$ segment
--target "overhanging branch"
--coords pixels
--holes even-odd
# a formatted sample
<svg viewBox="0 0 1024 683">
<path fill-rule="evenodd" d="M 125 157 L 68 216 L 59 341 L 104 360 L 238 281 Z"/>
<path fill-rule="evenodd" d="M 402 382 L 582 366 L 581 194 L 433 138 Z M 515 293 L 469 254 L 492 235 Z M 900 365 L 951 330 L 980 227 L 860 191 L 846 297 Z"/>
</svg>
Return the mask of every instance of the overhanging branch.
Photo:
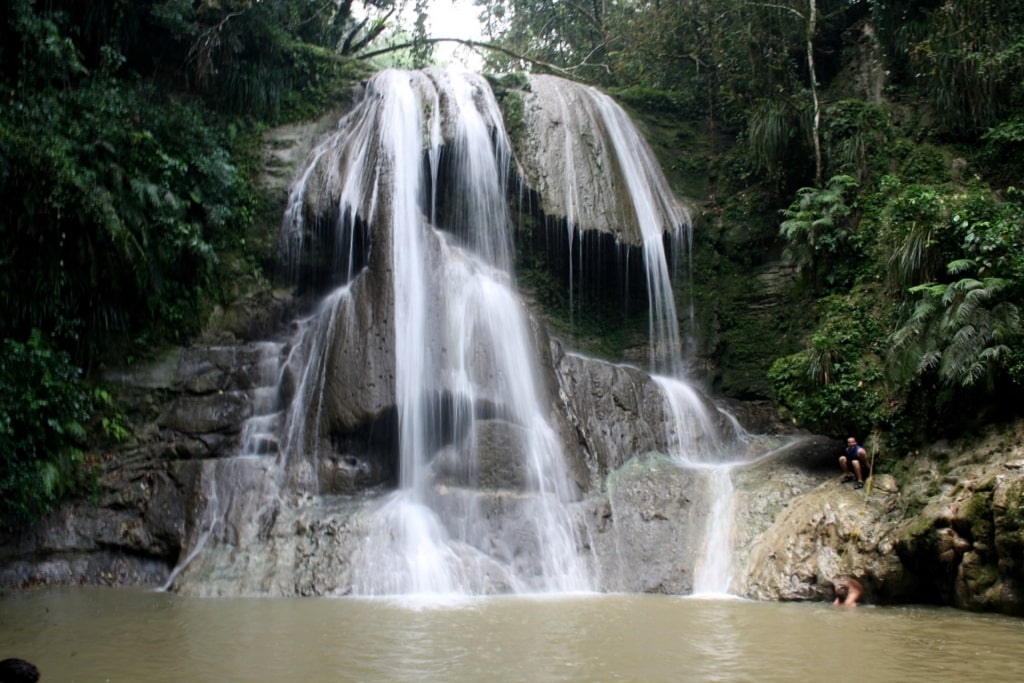
<svg viewBox="0 0 1024 683">
<path fill-rule="evenodd" d="M 482 49 L 498 52 L 513 58 L 524 61 L 571 80 L 579 80 L 571 75 L 570 71 L 580 66 L 565 68 L 524 55 L 518 53 L 503 46 L 493 43 L 457 38 L 431 38 L 423 40 L 406 42 L 357 55 L 359 59 L 370 59 L 381 55 L 425 44 L 454 43 L 468 47 L 475 50 Z"/>
</svg>

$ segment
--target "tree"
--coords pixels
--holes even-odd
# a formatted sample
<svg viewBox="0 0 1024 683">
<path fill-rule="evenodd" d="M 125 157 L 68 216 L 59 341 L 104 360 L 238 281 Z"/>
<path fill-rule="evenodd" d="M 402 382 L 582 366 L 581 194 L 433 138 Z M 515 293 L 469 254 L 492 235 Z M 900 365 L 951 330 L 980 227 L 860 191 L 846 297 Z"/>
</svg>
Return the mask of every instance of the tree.
<svg viewBox="0 0 1024 683">
<path fill-rule="evenodd" d="M 232 112 L 263 116 L 276 114 L 286 103 L 286 98 L 295 93 L 314 92 L 330 81 L 330 71 L 337 68 L 337 57 L 357 54 L 382 35 L 396 15 L 399 3 L 392 0 L 382 0 L 365 4 L 362 15 L 358 17 L 351 0 L 161 0 L 153 3 L 149 19 L 154 28 L 170 36 L 178 47 L 189 87 L 203 93 L 215 104 Z"/>
<path fill-rule="evenodd" d="M 1024 99 L 1024 35 L 1019 29 L 1024 23 L 1024 7 L 1023 3 L 997 0 L 965 0 L 953 2 L 934 0 L 895 0 L 870 3 L 871 13 L 890 58 L 892 73 L 902 85 L 909 86 L 920 83 L 931 99 L 935 113 L 949 132 L 955 135 L 973 134 L 995 124 L 1019 108 Z"/>
<path fill-rule="evenodd" d="M 576 75 L 579 80 L 597 83 L 608 83 L 611 69 L 607 59 L 609 53 L 619 44 L 609 26 L 610 4 L 599 0 L 499 0 L 492 2 L 475 1 L 481 8 L 485 31 L 504 51 L 489 53 L 487 64 L 491 69 L 512 70 L 525 66 L 511 55 L 518 54 L 528 56 L 534 61 L 550 63 Z"/>
</svg>

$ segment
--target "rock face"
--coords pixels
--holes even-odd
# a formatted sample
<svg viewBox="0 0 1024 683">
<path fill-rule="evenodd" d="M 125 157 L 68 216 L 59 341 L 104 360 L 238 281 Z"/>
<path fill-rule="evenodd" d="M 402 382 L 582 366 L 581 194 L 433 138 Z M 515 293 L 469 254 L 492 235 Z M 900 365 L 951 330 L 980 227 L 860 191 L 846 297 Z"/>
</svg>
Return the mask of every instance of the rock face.
<svg viewBox="0 0 1024 683">
<path fill-rule="evenodd" d="M 0 545 L 0 586 L 36 583 L 162 584 L 193 549 L 184 545 L 191 527 L 237 541 L 229 560 L 199 551 L 191 562 L 214 579 L 186 591 L 202 595 L 332 595 L 350 592 L 352 556 L 367 533 L 367 511 L 380 505 L 380 478 L 352 463 L 335 462 L 338 495 L 268 497 L 266 475 L 273 457 L 223 458 L 242 433 L 216 416 L 255 412 L 260 385 L 251 370 L 269 350 L 244 346 L 230 351 L 222 347 L 178 351 L 120 378 L 125 393 L 139 396 L 135 443 L 100 479 L 98 498 L 66 506 L 21 536 Z M 864 582 L 867 602 L 882 604 L 921 602 L 1021 615 L 1024 560 L 1024 423 L 992 430 L 973 445 L 941 443 L 915 457 L 899 479 L 881 473 L 862 491 L 840 482 L 836 459 L 842 443 L 824 438 L 804 439 L 796 446 L 734 470 L 733 592 L 757 600 L 831 600 L 835 577 L 850 574 Z M 580 447 L 585 493 L 575 508 L 603 590 L 690 593 L 711 504 L 701 474 L 666 457 L 649 377 L 633 369 L 556 352 L 561 403 Z M 202 499 L 219 494 L 210 484 L 220 477 L 247 483 L 248 503 L 255 531 L 218 526 L 202 517 Z M 485 478 L 500 488 L 514 486 L 520 475 L 496 462 Z M 515 431 L 496 423 L 486 441 L 501 444 L 517 440 Z M 240 362 L 238 373 L 229 371 L 225 358 Z M 264 546 L 258 554 L 247 549 L 252 541 Z M 241 411 L 237 392 L 250 397 Z"/>
<path fill-rule="evenodd" d="M 16 538 L 0 538 L 0 586 L 7 587 L 37 584 L 162 585 L 178 557 L 185 535 L 185 514 L 190 488 L 188 481 L 191 462 L 128 464 L 104 475 L 99 482 L 99 493 L 95 501 L 84 501 L 67 505 Z"/>
<path fill-rule="evenodd" d="M 685 595 L 693 592 L 695 567 L 701 556 L 708 514 L 714 508 L 700 472 L 683 468 L 664 454 L 649 451 L 630 459 L 608 477 L 604 491 L 587 501 L 587 523 L 593 550 L 598 560 L 602 589 L 611 591 L 677 594 Z"/>
<path fill-rule="evenodd" d="M 1022 599 L 1024 552 L 1024 464 L 1021 444 L 1024 422 L 1010 426 L 992 428 L 981 440 L 957 444 L 939 443 L 911 458 L 899 482 L 891 475 L 878 475 L 866 489 L 854 490 L 831 475 L 799 495 L 791 488 L 788 503 L 774 515 L 754 502 L 760 491 L 772 488 L 780 473 L 773 464 L 765 474 L 749 471 L 756 481 L 737 483 L 745 492 L 747 514 L 772 522 L 763 532 L 752 535 L 749 553 L 743 558 L 746 577 L 738 592 L 756 599 L 813 600 L 831 597 L 833 579 L 844 574 L 855 575 L 865 586 L 866 600 L 886 604 L 912 602 L 948 605 L 971 610 L 1024 614 Z"/>
<path fill-rule="evenodd" d="M 870 496 L 832 478 L 811 491 L 793 498 L 778 514 L 764 532 L 754 538 L 744 562 L 748 569 L 740 589 L 744 595 L 756 599 L 805 600 L 830 600 L 834 597 L 833 580 L 844 575 L 854 575 L 869 587 L 867 591 L 875 601 L 886 591 L 901 593 L 902 569 L 893 549 L 892 528 L 901 516 L 895 488 L 889 475 L 881 475 L 875 480 Z M 763 506 L 748 499 L 747 515 L 764 518 Z"/>
<path fill-rule="evenodd" d="M 543 213 L 567 218 L 582 231 L 594 231 L 611 234 L 621 243 L 639 245 L 644 243 L 642 220 L 625 198 L 634 190 L 632 184 L 649 186 L 650 203 L 645 208 L 655 215 L 654 223 L 664 230 L 674 230 L 689 222 L 682 207 L 665 199 L 673 196 L 661 171 L 647 145 L 641 138 L 616 138 L 603 121 L 612 100 L 593 88 L 570 84 L 551 76 L 533 76 L 523 97 L 524 134 L 520 137 L 516 151 L 526 181 L 541 196 Z"/>
<path fill-rule="evenodd" d="M 559 394 L 569 409 L 567 415 L 582 443 L 586 444 L 585 461 L 590 474 L 588 488 L 599 488 L 607 475 L 622 466 L 629 457 L 646 452 L 666 449 L 662 397 L 649 375 L 634 367 L 595 362 L 582 356 L 564 353 L 557 347 Z"/>
<path fill-rule="evenodd" d="M 895 549 L 911 581 L 908 597 L 914 600 L 954 605 L 961 608 L 1024 615 L 1024 440 L 1024 424 L 1018 422 L 1008 427 L 993 428 L 968 449 L 961 444 L 939 443 L 910 470 L 904 492 L 912 509 L 924 507 L 896 530 Z"/>
<path fill-rule="evenodd" d="M 297 321 L 291 330 L 271 324 L 296 305 L 275 298 L 274 313 L 251 311 L 258 324 L 234 320 L 231 332 L 274 329 L 269 341 L 206 345 L 170 351 L 150 364 L 108 376 L 131 408 L 133 440 L 105 460 L 95 500 L 69 504 L 18 537 L 0 539 L 0 586 L 40 583 L 172 584 L 183 593 L 199 595 L 342 595 L 357 591 L 362 550 L 396 489 L 399 467 L 396 356 L 403 339 L 396 330 L 393 282 L 401 254 L 390 233 L 369 227 L 397 201 L 387 191 L 345 206 L 345 189 L 331 178 L 331 166 L 310 165 L 313 189 L 296 207 L 309 222 L 291 216 L 296 250 L 317 221 L 339 221 L 352 236 L 365 229 L 369 244 L 353 240 L 354 267 L 315 315 Z M 1024 612 L 1024 423 L 988 434 L 978 445 L 941 444 L 904 465 L 899 477 L 880 474 L 862 491 L 840 483 L 836 460 L 842 443 L 821 437 L 749 437 L 728 473 L 729 491 L 712 486 L 713 469 L 675 453 L 680 429 L 660 381 L 637 368 L 570 354 L 525 312 L 535 367 L 502 368 L 491 351 L 466 343 L 471 376 L 539 375 L 539 404 L 572 478 L 570 510 L 578 547 L 600 590 L 686 594 L 695 590 L 716 516 L 727 515 L 728 591 L 758 600 L 831 600 L 835 577 L 850 574 L 862 580 L 870 603 L 926 602 L 1016 614 Z M 453 383 L 421 398 L 442 426 L 437 443 L 429 443 L 431 503 L 448 508 L 474 508 L 493 531 L 485 557 L 464 548 L 458 560 L 475 564 L 489 592 L 514 589 L 502 566 L 525 565 L 536 552 L 528 494 L 536 484 L 523 456 L 536 430 L 498 390 L 473 393 Z M 525 172 L 553 215 L 577 215 L 576 200 L 594 212 L 577 218 L 581 229 L 607 232 L 623 243 L 640 244 L 636 221 L 613 211 L 610 196 L 578 196 L 582 190 L 558 186 L 553 176 L 576 168 L 583 185 L 611 163 L 604 150 L 595 154 L 597 130 L 565 148 L 558 128 L 571 116 L 583 127 L 600 102 L 578 89 L 566 100 L 542 77 L 524 99 L 530 140 L 556 158 L 523 157 Z M 687 443 L 696 451 L 714 451 L 713 435 L 733 429 L 729 415 L 698 396 L 699 412 L 709 416 Z M 425 262 L 465 265 L 466 257 L 449 259 L 449 236 L 436 233 L 424 245 Z M 751 429 L 770 431 L 779 426 L 761 405 L 732 410 Z M 424 311 L 422 338 L 437 339 L 444 319 L 438 303 Z M 437 345 L 428 361 L 442 368 L 457 353 L 454 345 Z M 437 292 L 448 283 L 434 267 L 422 283 Z M 394 160 L 381 159 L 375 168 L 383 173 L 398 173 Z M 457 133 L 446 123 L 436 134 L 451 137 Z M 375 217 L 365 224 L 348 210 Z M 674 207 L 661 206 L 669 224 Z M 417 93 L 428 79 L 415 76 Z M 475 264 L 467 278 L 487 268 Z M 728 496 L 724 513 L 715 505 Z M 454 98 L 436 104 L 451 109 Z"/>
</svg>

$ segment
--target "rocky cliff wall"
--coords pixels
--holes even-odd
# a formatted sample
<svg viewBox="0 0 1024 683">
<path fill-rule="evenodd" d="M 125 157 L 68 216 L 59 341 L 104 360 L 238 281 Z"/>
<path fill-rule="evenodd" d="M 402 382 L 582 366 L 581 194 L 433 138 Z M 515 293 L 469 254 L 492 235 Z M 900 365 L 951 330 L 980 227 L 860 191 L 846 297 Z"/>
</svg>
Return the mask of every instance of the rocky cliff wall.
<svg viewBox="0 0 1024 683">
<path fill-rule="evenodd" d="M 295 475 L 310 485 L 284 496 L 266 481 L 278 449 L 273 440 L 264 440 L 245 458 L 234 458 L 246 440 L 242 424 L 257 413 L 268 389 L 288 395 L 295 382 L 267 385 L 258 370 L 268 357 L 285 365 L 288 343 L 240 341 L 257 334 L 288 339 L 286 321 L 299 306 L 283 295 L 267 293 L 263 300 L 222 311 L 207 337 L 220 342 L 169 351 L 152 363 L 108 376 L 131 409 L 132 439 L 115 453 L 99 454 L 104 462 L 95 498 L 68 504 L 19 536 L 0 539 L 0 586 L 58 583 L 162 585 L 186 560 L 211 580 L 188 590 L 200 594 L 344 595 L 350 588 L 352 555 L 367 532 L 362 515 L 395 482 L 392 446 L 378 435 L 393 428 L 390 381 L 376 381 L 381 370 L 358 360 L 336 358 L 338 405 L 361 407 L 320 434 L 327 444 L 316 471 Z M 732 593 L 761 600 L 829 600 L 836 576 L 857 575 L 867 587 L 867 600 L 881 604 L 922 602 L 1022 615 L 1024 562 L 1024 425 L 1016 424 L 955 444 L 936 444 L 907 461 L 898 476 L 880 474 L 862 491 L 838 482 L 839 441 L 810 437 L 779 455 L 737 468 L 732 474 L 735 489 Z M 666 456 L 664 413 L 649 375 L 634 368 L 565 353 L 557 342 L 545 362 L 553 412 L 580 489 L 576 511 L 586 552 L 592 556 L 603 590 L 690 593 L 711 504 L 699 474 Z M 246 483 L 234 504 L 251 512 L 249 528 L 233 528 L 203 516 L 225 475 Z M 206 555 L 188 540 L 216 534 L 234 550 L 226 555 Z M 387 311 L 366 310 L 358 327 L 368 331 Z M 778 427 L 761 413 L 746 423 L 759 431 Z M 340 394 L 371 383 L 378 388 L 350 400 Z M 494 477 L 515 478 L 495 464 Z M 509 505 L 509 499 L 494 496 L 492 506 Z M 250 542 L 265 546 L 259 554 L 250 551 Z"/>
<path fill-rule="evenodd" d="M 731 475 L 735 486 L 732 593 L 758 600 L 831 600 L 836 577 L 853 574 L 865 584 L 867 602 L 879 604 L 925 603 L 1024 615 L 1024 421 L 960 442 L 935 444 L 910 459 L 899 475 L 878 474 L 860 491 L 841 482 L 836 461 L 842 442 L 809 436 L 781 453 L 736 469 Z M 0 585 L 8 588 L 36 584 L 163 584 L 192 549 L 184 546 L 190 531 L 209 522 L 199 514 L 214 491 L 208 486 L 215 469 L 229 467 L 257 500 L 264 495 L 266 457 L 224 458 L 241 436 L 237 418 L 250 412 L 245 365 L 228 371 L 223 358 L 247 359 L 257 352 L 244 346 L 230 351 L 222 347 L 181 349 L 152 366 L 121 376 L 122 390 L 138 403 L 133 442 L 111 458 L 94 499 L 68 504 L 23 534 L 0 543 Z M 589 483 L 575 508 L 603 590 L 690 593 L 710 506 L 698 472 L 680 466 L 665 454 L 656 429 L 657 410 L 644 404 L 646 376 L 602 361 L 562 356 L 558 376 L 572 437 L 578 439 Z M 362 513 L 380 495 L 382 482 L 355 467 L 338 469 L 350 494 L 286 496 L 254 505 L 255 531 L 249 540 L 268 546 L 257 554 L 243 542 L 229 555 L 205 557 L 200 550 L 193 562 L 214 562 L 213 581 L 185 592 L 206 595 L 318 595 L 347 593 L 352 554 L 365 533 Z M 225 539 L 245 534 L 240 530 L 218 529 Z M 580 382 L 597 376 L 618 381 Z"/>
</svg>

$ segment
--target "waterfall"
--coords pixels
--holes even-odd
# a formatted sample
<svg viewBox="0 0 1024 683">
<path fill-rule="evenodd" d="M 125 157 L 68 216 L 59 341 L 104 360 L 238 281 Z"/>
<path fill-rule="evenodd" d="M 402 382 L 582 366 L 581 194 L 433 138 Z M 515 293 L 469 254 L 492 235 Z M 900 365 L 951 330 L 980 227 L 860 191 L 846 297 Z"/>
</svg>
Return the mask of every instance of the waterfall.
<svg viewBox="0 0 1024 683">
<path fill-rule="evenodd" d="M 693 231 L 686 211 L 677 204 L 655 157 L 623 110 L 603 93 L 591 87 L 569 84 L 549 76 L 531 77 L 531 97 L 526 108 L 531 130 L 548 131 L 532 142 L 552 151 L 539 156 L 538 168 L 526 168 L 527 175 L 541 190 L 547 211 L 566 217 L 570 244 L 568 270 L 571 276 L 583 267 L 573 262 L 573 230 L 579 231 L 580 255 L 585 230 L 608 231 L 623 244 L 638 244 L 642 252 L 649 308 L 650 369 L 665 374 L 654 377 L 664 396 L 667 449 L 677 463 L 701 479 L 714 508 L 706 518 L 704 550 L 695 567 L 694 592 L 717 594 L 728 593 L 731 580 L 731 528 L 734 497 L 730 469 L 747 459 L 744 432 L 730 415 L 725 417 L 686 382 L 675 299 L 665 249 L 665 234 L 691 248 Z M 553 192 L 563 177 L 562 192 Z M 693 309 L 690 302 L 688 314 L 692 327 Z M 597 180 L 612 177 L 610 185 Z"/>
<path fill-rule="evenodd" d="M 698 595 L 720 595 L 729 593 L 733 574 L 732 526 L 735 494 L 731 477 L 731 469 L 750 460 L 746 451 L 747 434 L 733 417 L 723 411 L 717 411 L 727 417 L 724 428 L 715 424 L 714 413 L 701 396 L 688 385 L 677 378 L 655 377 L 663 393 L 669 417 L 666 421 L 669 452 L 681 466 L 692 470 L 694 475 L 702 478 L 713 506 L 705 520 L 703 552 L 695 564 L 693 590 Z"/>
<path fill-rule="evenodd" d="M 314 154 L 295 186 L 284 226 L 296 252 L 305 234 L 303 204 L 333 201 L 345 225 L 364 224 L 374 236 L 374 248 L 389 243 L 390 280 L 394 333 L 394 393 L 398 430 L 398 488 L 379 509 L 377 522 L 353 560 L 353 592 L 371 595 L 559 591 L 591 590 L 591 582 L 568 505 L 574 498 L 559 438 L 549 421 L 537 360 L 540 354 L 526 312 L 513 289 L 511 225 L 505 199 L 511 157 L 497 102 L 481 77 L 440 71 L 408 72 L 389 70 L 371 79 L 364 98 Z M 321 429 L 316 418 L 323 410 L 324 364 L 307 380 L 321 389 L 302 389 L 290 421 L 296 431 Z M 291 438 L 293 446 L 314 447 L 315 438 Z M 355 288 L 368 275 L 355 273 Z"/>
<path fill-rule="evenodd" d="M 525 173 L 541 194 L 545 211 L 565 218 L 569 231 L 569 272 L 583 278 L 582 265 L 572 263 L 575 230 L 578 258 L 582 259 L 583 234 L 591 230 L 610 233 L 623 248 L 638 247 L 642 252 L 649 306 L 649 335 L 651 368 L 679 377 L 683 372 L 678 318 L 664 242 L 665 236 L 690 244 L 691 224 L 687 211 L 677 202 L 651 149 L 621 107 L 597 89 L 548 76 L 532 76 L 526 110 L 528 129 L 538 136 L 528 143 L 542 150 L 526 159 Z"/>
<path fill-rule="evenodd" d="M 716 476 L 744 435 L 683 379 L 683 359 L 665 236 L 689 243 L 690 218 L 673 196 L 653 154 L 623 111 L 596 89 L 544 76 L 531 76 L 522 114 L 533 155 L 514 155 L 495 96 L 482 76 L 433 70 L 385 70 L 369 80 L 355 105 L 311 151 L 293 183 L 282 225 L 282 254 L 296 278 L 305 274 L 324 297 L 312 313 L 296 323 L 289 343 L 267 347 L 282 358 L 279 386 L 246 429 L 247 463 L 208 467 L 208 513 L 202 520 L 200 544 L 269 543 L 279 555 L 265 558 L 231 549 L 220 558 L 195 560 L 197 574 L 221 572 L 227 579 L 254 567 L 257 590 L 290 582 L 289 565 L 323 553 L 327 559 L 302 561 L 312 574 L 327 567 L 344 573 L 337 592 L 371 596 L 583 592 L 601 588 L 594 542 L 579 505 L 588 488 L 566 452 L 583 438 L 558 411 L 566 408 L 550 374 L 550 342 L 517 293 L 514 271 L 514 232 L 507 201 L 513 173 L 534 188 L 547 215 L 564 216 L 570 240 L 582 250 L 583 234 L 609 234 L 623 250 L 641 250 L 649 308 L 650 367 L 664 396 L 667 450 L 680 466 L 709 477 L 717 501 L 731 502 L 730 479 Z M 729 568 L 728 542 L 702 560 L 705 575 L 726 579 L 724 584 L 696 582 L 699 591 L 727 592 Z M 235 476 L 254 491 L 250 497 L 224 479 Z M 323 528 L 332 539 L 346 535 L 338 546 L 319 545 Z M 323 256 L 312 253 L 318 243 L 332 245 L 333 253 Z M 327 483 L 326 471 L 344 474 L 342 484 Z M 709 528 L 708 539 L 729 535 Z M 730 517 L 722 507 L 710 519 Z"/>
</svg>

